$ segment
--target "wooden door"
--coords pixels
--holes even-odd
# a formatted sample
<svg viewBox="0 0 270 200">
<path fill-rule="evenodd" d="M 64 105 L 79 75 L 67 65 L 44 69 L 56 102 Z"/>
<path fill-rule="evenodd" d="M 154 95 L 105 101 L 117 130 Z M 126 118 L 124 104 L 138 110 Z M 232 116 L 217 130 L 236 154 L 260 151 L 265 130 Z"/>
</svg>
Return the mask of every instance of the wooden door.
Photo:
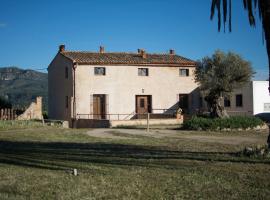
<svg viewBox="0 0 270 200">
<path fill-rule="evenodd" d="M 145 118 L 146 114 L 151 112 L 151 100 L 149 96 L 136 96 L 136 113 L 138 114 L 138 118 Z"/>
<path fill-rule="evenodd" d="M 106 119 L 106 100 L 105 95 L 93 95 L 93 119 Z"/>
</svg>

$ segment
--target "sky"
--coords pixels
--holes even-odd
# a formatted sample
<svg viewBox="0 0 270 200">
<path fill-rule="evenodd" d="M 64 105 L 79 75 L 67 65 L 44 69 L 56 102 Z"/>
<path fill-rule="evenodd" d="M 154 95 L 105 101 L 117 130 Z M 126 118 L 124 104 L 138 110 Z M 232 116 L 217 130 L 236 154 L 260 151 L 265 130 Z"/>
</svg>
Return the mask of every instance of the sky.
<svg viewBox="0 0 270 200">
<path fill-rule="evenodd" d="M 258 18 L 256 28 L 251 28 L 248 22 L 247 13 L 243 10 L 242 0 L 234 0 L 232 10 L 232 32 L 217 32 L 217 18 L 210 22 L 210 12 L 211 0 L 45 0 L 0 0 L 0 67 L 11 66 L 16 66 L 26 69 L 36 69 L 44 72 L 56 54 L 60 44 L 65 44 L 67 50 L 98 51 L 101 45 L 105 46 L 105 50 L 109 52 L 136 52 L 138 48 L 142 48 L 151 53 L 165 53 L 174 48 L 177 54 L 195 60 L 199 60 L 206 56 L 211 56 L 215 50 L 232 51 L 239 54 L 245 59 L 251 62 L 256 73 L 255 80 L 266 80 L 268 72 L 266 48 L 263 42 L 261 25 Z"/>
</svg>

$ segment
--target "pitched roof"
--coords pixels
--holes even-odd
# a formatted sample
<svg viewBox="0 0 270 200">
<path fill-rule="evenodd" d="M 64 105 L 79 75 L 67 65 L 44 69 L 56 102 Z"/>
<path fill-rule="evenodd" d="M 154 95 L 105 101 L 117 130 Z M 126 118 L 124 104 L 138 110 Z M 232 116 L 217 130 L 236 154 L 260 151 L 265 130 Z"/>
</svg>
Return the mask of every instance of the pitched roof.
<svg viewBox="0 0 270 200">
<path fill-rule="evenodd" d="M 143 58 L 141 54 L 135 53 L 101 53 L 93 52 L 73 51 L 63 51 L 59 53 L 66 57 L 79 64 L 83 64 L 104 65 L 104 64 L 111 65 L 160 65 L 183 66 L 195 66 L 195 61 L 188 59 L 178 55 L 164 54 L 146 54 L 146 58 Z"/>
</svg>

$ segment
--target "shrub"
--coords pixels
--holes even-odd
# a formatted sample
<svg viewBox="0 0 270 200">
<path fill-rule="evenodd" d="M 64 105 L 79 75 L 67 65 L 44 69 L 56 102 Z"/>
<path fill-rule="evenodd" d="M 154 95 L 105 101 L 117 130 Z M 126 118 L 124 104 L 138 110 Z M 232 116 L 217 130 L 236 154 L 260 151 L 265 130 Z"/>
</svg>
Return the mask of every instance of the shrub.
<svg viewBox="0 0 270 200">
<path fill-rule="evenodd" d="M 239 128 L 243 129 L 254 128 L 258 126 L 262 126 L 264 123 L 262 120 L 256 117 L 250 116 L 249 117 L 245 116 L 235 116 L 228 118 L 220 119 L 222 118 L 212 118 L 196 117 L 197 116 L 193 117 L 189 120 L 183 123 L 183 129 L 190 130 L 212 130 L 233 129 L 239 129 Z"/>
<path fill-rule="evenodd" d="M 43 114 L 43 119 L 48 119 L 48 112 L 47 111 L 43 111 L 42 116 Z"/>
</svg>

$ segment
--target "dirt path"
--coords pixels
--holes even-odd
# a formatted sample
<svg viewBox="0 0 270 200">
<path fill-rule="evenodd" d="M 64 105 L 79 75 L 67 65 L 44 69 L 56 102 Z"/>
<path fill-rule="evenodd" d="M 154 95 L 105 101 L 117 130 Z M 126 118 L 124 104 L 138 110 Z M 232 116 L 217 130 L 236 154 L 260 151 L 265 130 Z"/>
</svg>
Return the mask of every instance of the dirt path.
<svg viewBox="0 0 270 200">
<path fill-rule="evenodd" d="M 94 137 L 102 138 L 115 139 L 134 139 L 142 137 L 146 137 L 159 139 L 162 138 L 190 140 L 195 140 L 200 142 L 211 143 L 229 144 L 233 145 L 237 145 L 243 143 L 250 143 L 263 142 L 265 139 L 261 135 L 266 136 L 266 133 L 262 132 L 251 134 L 245 134 L 243 131 L 243 135 L 233 135 L 225 133 L 224 134 L 216 133 L 211 134 L 203 132 L 194 132 L 175 130 L 152 130 L 148 133 L 142 129 L 92 129 L 94 130 L 87 131 L 87 135 Z M 260 137 L 256 134 L 261 134 Z"/>
</svg>

